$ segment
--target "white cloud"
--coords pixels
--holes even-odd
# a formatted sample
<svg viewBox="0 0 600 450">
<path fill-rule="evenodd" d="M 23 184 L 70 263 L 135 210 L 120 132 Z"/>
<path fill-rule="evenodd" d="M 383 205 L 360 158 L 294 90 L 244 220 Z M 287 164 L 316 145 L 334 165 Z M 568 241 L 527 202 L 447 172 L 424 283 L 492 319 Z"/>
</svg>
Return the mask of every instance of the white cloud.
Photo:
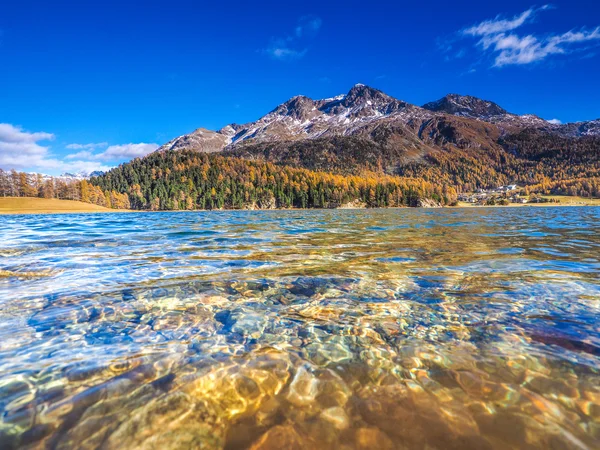
<svg viewBox="0 0 600 450">
<path fill-rule="evenodd" d="M 561 34 L 553 33 L 542 36 L 538 36 L 531 34 L 522 36 L 512 32 L 518 28 L 533 20 L 538 12 L 551 9 L 548 4 L 540 8 L 531 8 L 511 19 L 504 19 L 498 16 L 494 19 L 485 21 L 463 30 L 461 34 L 467 37 L 478 37 L 477 47 L 494 56 L 494 67 L 501 67 L 509 65 L 524 65 L 541 61 L 552 55 L 568 54 L 577 50 L 586 49 L 591 44 L 600 44 L 600 26 L 592 30 L 581 29 L 577 31 L 572 30 Z"/>
<path fill-rule="evenodd" d="M 130 143 L 128 144 L 108 146 L 105 151 L 98 153 L 94 153 L 88 150 L 83 150 L 79 152 L 67 155 L 65 159 L 82 159 L 112 162 L 120 162 L 147 155 L 157 149 L 159 145 L 155 143 Z"/>
<path fill-rule="evenodd" d="M 72 154 L 67 155 L 65 158 L 68 159 L 92 159 L 94 158 L 94 154 L 90 151 L 86 150 L 82 150 L 82 151 Z M 67 148 L 69 148 L 68 145 Z"/>
<path fill-rule="evenodd" d="M 306 53 L 307 49 L 298 50 L 288 47 L 286 42 L 279 40 L 274 40 L 271 44 L 265 51 L 266 53 L 274 59 L 285 61 L 290 61 L 299 59 L 303 57 Z"/>
<path fill-rule="evenodd" d="M 283 38 L 272 38 L 268 47 L 261 51 L 276 60 L 287 61 L 293 61 L 301 58 L 307 53 L 306 42 L 316 36 L 322 25 L 322 21 L 319 17 L 313 16 L 303 16 L 298 21 L 293 34 Z"/>
<path fill-rule="evenodd" d="M 27 143 L 34 143 L 38 141 L 52 140 L 56 137 L 53 134 L 44 132 L 38 132 L 32 133 L 23 131 L 21 127 L 5 123 L 0 123 L 0 142 Z"/>
<path fill-rule="evenodd" d="M 104 152 L 95 155 L 90 149 L 105 147 L 105 143 L 91 144 L 69 144 L 67 148 L 84 150 L 68 155 L 62 160 L 51 154 L 49 146 L 44 142 L 54 140 L 55 134 L 43 132 L 28 132 L 17 126 L 5 123 L 0 123 L 0 169 L 12 169 L 33 171 L 47 173 L 79 172 L 106 171 L 111 168 L 106 162 L 119 162 L 148 154 L 158 148 L 158 144 L 151 144 L 141 143 L 109 146 Z"/>
<path fill-rule="evenodd" d="M 494 66 L 499 67 L 507 65 L 522 65 L 540 61 L 551 55 L 562 54 L 566 54 L 573 51 L 573 44 L 579 44 L 589 42 L 596 40 L 600 40 L 600 27 L 590 31 L 568 32 L 561 35 L 556 35 L 540 40 L 536 37 L 532 35 L 521 37 L 514 35 L 506 35 L 502 34 L 489 38 L 485 37 L 486 42 L 483 44 L 485 49 L 493 46 L 493 51 L 497 52 L 495 60 Z"/>
<path fill-rule="evenodd" d="M 28 167 L 43 164 L 47 162 L 48 150 L 49 148 L 39 143 L 40 142 L 53 140 L 55 136 L 53 134 L 44 132 L 29 132 L 25 131 L 20 127 L 5 123 L 0 123 L 0 167 L 7 169 Z"/>
<path fill-rule="evenodd" d="M 102 142 L 98 143 L 94 143 L 82 144 L 75 143 L 66 145 L 66 148 L 69 149 L 79 150 L 82 149 L 94 150 L 94 149 L 107 147 L 109 144 L 106 142 Z"/>
<path fill-rule="evenodd" d="M 562 124 L 562 121 L 558 119 L 555 118 L 555 119 L 548 120 L 547 122 L 552 123 L 550 124 L 558 125 Z"/>
<path fill-rule="evenodd" d="M 115 161 L 125 159 L 131 159 L 144 156 L 156 150 L 160 146 L 155 143 L 131 143 L 129 144 L 109 146 L 105 151 L 95 156 L 95 158 L 106 161 Z"/>
</svg>

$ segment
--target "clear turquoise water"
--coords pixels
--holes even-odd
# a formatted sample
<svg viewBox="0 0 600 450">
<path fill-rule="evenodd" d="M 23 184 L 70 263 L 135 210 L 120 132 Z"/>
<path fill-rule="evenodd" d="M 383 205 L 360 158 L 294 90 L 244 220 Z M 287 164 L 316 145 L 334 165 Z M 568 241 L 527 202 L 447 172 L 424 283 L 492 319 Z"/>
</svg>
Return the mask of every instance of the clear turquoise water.
<svg viewBox="0 0 600 450">
<path fill-rule="evenodd" d="M 285 211 L 0 216 L 0 448 L 255 448 L 598 448 L 600 432 L 600 207 L 497 208 L 493 209 Z"/>
</svg>

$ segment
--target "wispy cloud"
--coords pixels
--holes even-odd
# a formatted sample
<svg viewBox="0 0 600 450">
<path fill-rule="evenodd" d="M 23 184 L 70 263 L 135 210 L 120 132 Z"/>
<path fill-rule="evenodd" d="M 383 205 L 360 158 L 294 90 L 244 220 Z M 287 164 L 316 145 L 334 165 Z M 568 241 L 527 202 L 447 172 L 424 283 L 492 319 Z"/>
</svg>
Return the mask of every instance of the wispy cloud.
<svg viewBox="0 0 600 450">
<path fill-rule="evenodd" d="M 562 124 L 562 121 L 558 119 L 555 118 L 555 119 L 548 120 L 549 123 L 553 124 L 558 125 Z"/>
<path fill-rule="evenodd" d="M 463 33 L 474 36 L 484 36 L 508 32 L 524 25 L 527 21 L 531 21 L 535 16 L 537 12 L 550 9 L 550 5 L 545 5 L 540 8 L 531 8 L 516 16 L 512 19 L 504 19 L 500 16 L 498 16 L 494 19 L 484 21 L 479 24 L 475 25 L 464 30 Z"/>
<path fill-rule="evenodd" d="M 314 16 L 304 16 L 299 19 L 298 24 L 295 29 L 295 33 L 297 38 L 308 37 L 312 37 L 316 36 L 322 25 L 322 19 L 318 17 Z"/>
<path fill-rule="evenodd" d="M 81 158 L 100 161 L 117 162 L 144 156 L 152 152 L 160 146 L 155 143 L 128 143 L 130 144 L 114 145 L 108 146 L 102 153 L 94 153 L 88 150 L 83 150 L 79 152 L 67 155 L 65 159 L 79 159 Z M 84 144 L 76 148 L 97 148 L 97 144 Z M 66 148 L 74 148 L 68 146 Z"/>
<path fill-rule="evenodd" d="M 107 147 L 109 144 L 106 142 L 101 142 L 99 143 L 94 143 L 82 144 L 74 143 L 66 145 L 67 150 L 68 149 L 72 149 L 76 150 L 79 149 L 83 149 L 94 150 L 94 149 Z"/>
<path fill-rule="evenodd" d="M 110 146 L 103 152 L 97 155 L 97 159 L 108 161 L 115 161 L 125 159 L 131 159 L 144 156 L 156 150 L 160 146 L 155 143 L 130 143 L 128 144 Z"/>
<path fill-rule="evenodd" d="M 551 5 L 545 5 L 539 8 L 531 8 L 511 18 L 497 17 L 463 29 L 459 34 L 459 38 L 477 38 L 476 46 L 480 51 L 493 57 L 493 67 L 501 67 L 511 65 L 524 65 L 542 61 L 553 55 L 564 55 L 588 49 L 593 45 L 600 45 L 600 26 L 590 30 L 583 28 L 560 33 L 550 33 L 543 35 L 528 34 L 524 35 L 517 34 L 515 30 L 533 21 L 540 12 L 552 9 Z M 447 52 L 451 49 L 452 45 L 448 45 Z"/>
<path fill-rule="evenodd" d="M 306 48 L 302 49 L 298 49 L 290 48 L 287 41 L 279 39 L 274 39 L 276 40 L 272 40 L 271 44 L 265 51 L 268 55 L 274 59 L 284 61 L 289 61 L 296 60 L 302 58 L 306 54 L 307 50 Z"/>
<path fill-rule="evenodd" d="M 64 158 L 71 160 L 72 159 L 92 159 L 94 158 L 94 154 L 90 151 L 86 150 L 83 150 L 77 153 L 69 154 Z M 67 148 L 69 148 L 68 145 Z"/>
<path fill-rule="evenodd" d="M 285 37 L 275 37 L 271 39 L 268 47 L 261 51 L 274 59 L 282 61 L 292 61 L 302 58 L 308 51 L 307 45 L 308 41 L 314 38 L 318 33 L 322 25 L 322 20 L 316 16 L 303 16 L 298 21 L 293 33 Z"/>
</svg>

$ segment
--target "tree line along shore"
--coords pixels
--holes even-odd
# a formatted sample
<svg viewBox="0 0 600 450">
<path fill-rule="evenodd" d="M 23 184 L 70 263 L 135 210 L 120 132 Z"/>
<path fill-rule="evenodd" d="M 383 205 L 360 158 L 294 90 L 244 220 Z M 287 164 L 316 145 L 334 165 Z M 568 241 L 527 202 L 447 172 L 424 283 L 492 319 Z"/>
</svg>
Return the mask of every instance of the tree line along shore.
<svg viewBox="0 0 600 450">
<path fill-rule="evenodd" d="M 66 180 L 59 177 L 48 177 L 21 172 L 0 170 L 0 198 L 12 197 L 69 200 L 92 205 L 110 210 L 172 211 L 177 210 L 250 209 L 328 208 L 446 206 L 468 206 L 458 200 L 457 188 L 448 183 L 428 181 L 422 178 L 402 177 L 367 171 L 355 175 L 330 173 L 274 164 L 261 160 L 252 160 L 184 150 L 157 152 L 122 165 L 100 176 L 85 180 Z M 527 195 L 553 194 L 552 185 L 549 181 L 546 185 L 525 186 Z M 595 185 L 586 187 L 595 192 Z M 593 201 L 581 200 L 591 205 Z"/>
</svg>

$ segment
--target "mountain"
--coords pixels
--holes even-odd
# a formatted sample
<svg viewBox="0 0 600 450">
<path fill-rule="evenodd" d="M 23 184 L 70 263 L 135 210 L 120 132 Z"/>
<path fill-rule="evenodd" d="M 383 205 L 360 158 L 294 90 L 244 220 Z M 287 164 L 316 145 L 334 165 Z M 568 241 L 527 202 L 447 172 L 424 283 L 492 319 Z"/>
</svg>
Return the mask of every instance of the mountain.
<svg viewBox="0 0 600 450">
<path fill-rule="evenodd" d="M 449 114 L 474 118 L 480 118 L 480 119 L 506 115 L 508 112 L 495 103 L 470 96 L 463 96 L 456 94 L 449 94 L 444 97 L 436 101 L 424 104 L 423 108 L 431 111 L 442 112 Z"/>
<path fill-rule="evenodd" d="M 496 103 L 470 96 L 451 94 L 420 107 L 392 97 L 377 89 L 361 84 L 355 84 L 347 94 L 320 100 L 315 100 L 302 95 L 294 97 L 278 106 L 256 121 L 241 125 L 231 124 L 217 131 L 200 128 L 189 134 L 178 137 L 160 147 L 157 151 L 188 149 L 204 152 L 244 152 L 257 153 L 251 149 L 255 146 L 280 147 L 285 144 L 298 147 L 303 140 L 336 141 L 338 146 L 344 143 L 346 137 L 352 137 L 351 142 L 358 140 L 370 145 L 381 146 L 403 155 L 400 159 L 413 160 L 421 158 L 433 149 L 449 144 L 455 144 L 463 148 L 489 146 L 496 146 L 497 136 L 517 132 L 523 129 L 532 128 L 571 137 L 600 135 L 600 121 L 596 121 L 559 125 L 551 123 L 534 115 L 518 115 L 510 113 Z M 480 125 L 482 122 L 494 125 L 495 129 Z"/>
<path fill-rule="evenodd" d="M 600 119 L 595 119 L 597 120 L 579 122 L 573 123 L 569 123 L 556 126 L 556 129 L 561 135 L 566 136 L 576 137 L 583 136 L 600 136 Z"/>
<path fill-rule="evenodd" d="M 358 83 L 347 94 L 321 100 L 314 100 L 304 96 L 296 96 L 277 107 L 257 121 L 242 125 L 231 124 L 218 131 L 197 130 L 193 133 L 179 137 L 160 147 L 157 151 L 188 149 L 205 152 L 221 151 L 230 156 L 264 159 L 279 163 L 300 166 L 315 170 L 335 171 L 347 173 L 359 168 L 373 170 L 383 167 L 386 173 L 397 174 L 400 167 L 408 163 L 424 162 L 427 155 L 450 143 L 463 148 L 473 147 L 486 148 L 497 146 L 498 130 L 483 123 L 470 123 L 466 119 L 428 110 L 392 97 L 374 88 Z"/>
<path fill-rule="evenodd" d="M 512 114 L 493 102 L 466 95 L 449 94 L 439 100 L 424 104 L 423 108 L 431 111 L 444 113 L 492 123 L 502 127 L 510 127 L 514 129 L 535 128 L 568 137 L 593 136 L 600 136 L 600 119 L 574 123 L 560 124 L 552 123 L 532 114 L 520 115 Z"/>
<path fill-rule="evenodd" d="M 70 173 L 72 172 L 66 172 L 55 178 L 59 178 L 67 180 L 80 180 L 85 179 L 90 177 L 90 173 L 83 171 L 79 171 L 81 172 Z"/>
<path fill-rule="evenodd" d="M 178 137 L 161 146 L 158 150 L 162 151 L 165 150 L 192 149 L 203 152 L 209 153 L 219 151 L 231 142 L 230 136 L 226 133 L 222 133 L 223 130 L 217 132 L 209 130 L 203 128 L 199 128 L 192 133 Z"/>
<path fill-rule="evenodd" d="M 510 113 L 492 101 L 480 99 L 476 97 L 465 95 L 449 94 L 444 97 L 436 101 L 424 104 L 423 108 L 428 110 L 487 122 L 495 124 L 504 128 L 525 128 L 532 127 L 553 128 L 551 123 L 537 116 L 530 114 L 522 115 L 518 115 Z"/>
<path fill-rule="evenodd" d="M 49 180 L 57 180 L 65 182 L 72 182 L 79 181 L 93 177 L 100 176 L 105 173 L 101 171 L 85 172 L 87 171 L 80 171 L 78 172 L 65 172 L 59 175 L 40 174 L 36 172 L 32 172 L 26 173 L 28 177 L 34 179 L 40 175 L 43 181 Z"/>
<path fill-rule="evenodd" d="M 216 131 L 200 128 L 192 133 L 175 138 L 157 150 L 158 154 L 183 150 L 202 153 L 217 153 L 223 157 L 255 161 L 341 175 L 370 177 L 374 174 L 416 178 L 442 186 L 454 186 L 459 192 L 517 183 L 546 192 L 576 191 L 583 193 L 595 192 L 600 176 L 600 120 L 568 124 L 555 124 L 533 115 L 514 115 L 492 101 L 453 94 L 420 107 L 395 98 L 377 89 L 357 83 L 345 94 L 319 100 L 300 95 L 290 99 L 255 121 L 240 125 L 234 123 Z"/>
<path fill-rule="evenodd" d="M 218 131 L 211 131 L 200 129 L 190 134 L 179 137 L 160 147 L 157 151 L 170 150 L 185 148 L 211 152 L 248 143 L 271 142 L 284 140 L 289 141 L 355 134 L 364 127 L 375 121 L 391 117 L 403 117 L 407 119 L 428 118 L 431 114 L 420 108 L 389 96 L 378 90 L 358 83 L 347 94 L 321 100 L 313 100 L 305 96 L 296 96 L 280 105 L 258 120 L 244 125 L 231 124 Z"/>
<path fill-rule="evenodd" d="M 80 171 L 78 172 L 65 172 L 58 176 L 43 175 L 43 179 L 50 179 L 50 178 L 59 180 L 67 182 L 80 181 L 85 179 L 86 180 L 92 177 L 102 176 L 105 173 L 101 171 L 94 171 L 90 172 L 84 171 Z"/>
</svg>

